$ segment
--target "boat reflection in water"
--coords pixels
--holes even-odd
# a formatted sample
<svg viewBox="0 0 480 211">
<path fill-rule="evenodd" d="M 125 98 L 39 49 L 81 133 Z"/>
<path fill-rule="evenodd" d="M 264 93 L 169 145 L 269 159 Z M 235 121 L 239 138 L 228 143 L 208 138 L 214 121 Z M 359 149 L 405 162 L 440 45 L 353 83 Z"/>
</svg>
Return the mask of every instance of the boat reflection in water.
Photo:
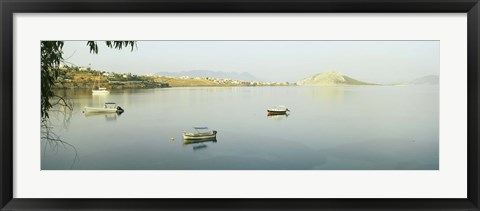
<svg viewBox="0 0 480 211">
<path fill-rule="evenodd" d="M 276 120 L 280 120 L 288 118 L 289 114 L 288 113 L 286 114 L 282 114 L 284 115 L 277 114 L 273 115 L 271 114 L 267 114 L 267 117 L 270 119 Z"/>
<path fill-rule="evenodd" d="M 271 118 L 278 117 L 282 117 L 280 118 L 287 117 L 291 114 L 285 113 L 287 114 L 268 114 L 266 115 Z"/>
<path fill-rule="evenodd" d="M 212 138 L 210 139 L 192 140 L 184 139 L 183 141 L 183 145 L 186 146 L 194 146 L 192 147 L 194 151 L 199 150 L 205 149 L 208 147 L 207 143 L 216 143 L 217 141 L 217 139 L 216 138 Z"/>
<path fill-rule="evenodd" d="M 104 116 L 105 120 L 108 121 L 116 121 L 117 119 L 121 114 L 122 113 L 84 113 L 85 117 L 89 118 L 92 117 L 100 117 Z"/>
</svg>

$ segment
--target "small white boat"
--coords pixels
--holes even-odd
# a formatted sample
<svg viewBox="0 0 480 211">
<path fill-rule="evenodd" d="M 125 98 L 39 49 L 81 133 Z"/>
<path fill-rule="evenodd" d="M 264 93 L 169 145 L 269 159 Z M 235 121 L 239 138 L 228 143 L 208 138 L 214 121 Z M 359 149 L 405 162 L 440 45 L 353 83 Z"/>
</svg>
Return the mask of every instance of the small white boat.
<svg viewBox="0 0 480 211">
<path fill-rule="evenodd" d="M 105 103 L 104 107 L 84 107 L 84 112 L 87 113 L 123 113 L 124 111 L 120 106 L 116 106 L 116 103 L 114 103 L 108 102 L 110 103 Z"/>
<path fill-rule="evenodd" d="M 98 90 L 92 90 L 92 94 L 109 94 L 109 90 L 108 92 L 107 88 L 100 87 Z"/>
<path fill-rule="evenodd" d="M 189 132 L 191 133 L 185 132 L 183 132 L 183 139 L 186 140 L 209 140 L 216 139 L 216 137 L 217 131 L 213 130 L 209 130 L 208 127 L 195 127 L 194 126 L 195 132 Z"/>
<path fill-rule="evenodd" d="M 284 106 L 283 105 L 279 105 L 274 108 L 267 109 L 267 112 L 269 116 L 272 115 L 286 115 L 290 110 Z"/>
</svg>

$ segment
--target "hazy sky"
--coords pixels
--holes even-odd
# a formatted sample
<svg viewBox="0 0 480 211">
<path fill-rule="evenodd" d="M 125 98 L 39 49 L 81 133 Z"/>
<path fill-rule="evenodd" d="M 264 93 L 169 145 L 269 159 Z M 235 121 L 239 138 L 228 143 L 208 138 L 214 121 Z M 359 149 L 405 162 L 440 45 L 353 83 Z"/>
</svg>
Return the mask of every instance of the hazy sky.
<svg viewBox="0 0 480 211">
<path fill-rule="evenodd" d="M 107 48 L 103 42 L 99 42 L 99 54 L 90 54 L 86 41 L 65 41 L 64 56 L 68 62 L 78 66 L 89 66 L 94 69 L 126 73 L 141 74 L 152 74 L 158 72 L 174 72 L 194 70 L 206 70 L 232 72 L 246 72 L 266 81 L 287 82 L 295 82 L 308 76 L 328 70 L 339 71 L 346 75 L 362 81 L 377 83 L 392 83 L 408 81 L 426 75 L 439 74 L 439 41 L 137 41 L 137 47 L 134 51 L 126 50 L 116 50 Z"/>
</svg>

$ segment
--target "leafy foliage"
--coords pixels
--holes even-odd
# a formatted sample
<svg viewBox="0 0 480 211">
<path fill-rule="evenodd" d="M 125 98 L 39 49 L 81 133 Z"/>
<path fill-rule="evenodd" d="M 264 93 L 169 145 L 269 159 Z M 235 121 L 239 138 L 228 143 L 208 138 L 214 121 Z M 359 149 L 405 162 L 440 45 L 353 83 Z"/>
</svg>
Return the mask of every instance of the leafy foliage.
<svg viewBox="0 0 480 211">
<path fill-rule="evenodd" d="M 54 95 L 52 88 L 58 75 L 60 62 L 63 60 L 63 54 L 62 50 L 64 43 L 61 41 L 42 41 L 41 44 L 41 118 L 49 118 L 48 111 L 52 106 L 50 100 Z"/>
<path fill-rule="evenodd" d="M 136 45 L 135 41 L 105 41 L 107 47 L 112 48 L 118 49 L 120 50 L 125 47 L 131 46 L 131 51 L 133 51 Z M 88 41 L 86 45 L 90 47 L 90 53 L 98 54 L 98 46 L 96 41 Z"/>
</svg>

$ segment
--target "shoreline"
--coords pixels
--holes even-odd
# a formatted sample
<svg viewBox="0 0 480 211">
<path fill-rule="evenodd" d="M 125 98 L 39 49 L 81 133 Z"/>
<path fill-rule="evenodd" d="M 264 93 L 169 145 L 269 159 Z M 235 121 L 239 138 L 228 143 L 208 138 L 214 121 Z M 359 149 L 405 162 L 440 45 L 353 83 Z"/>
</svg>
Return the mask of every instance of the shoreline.
<svg viewBox="0 0 480 211">
<path fill-rule="evenodd" d="M 216 88 L 239 87 L 302 87 L 325 88 L 333 88 L 356 87 L 402 87 L 413 86 L 406 84 L 397 84 L 393 85 L 389 84 L 383 85 L 379 84 L 373 85 L 299 85 L 291 84 L 289 85 L 219 85 L 221 86 L 215 85 L 194 85 L 172 86 L 130 86 L 126 87 L 118 86 L 100 86 L 106 88 L 110 90 L 117 90 L 140 89 L 145 89 L 168 88 L 188 88 L 192 87 L 203 88 Z M 67 86 L 59 87 L 57 86 L 52 89 L 57 90 L 67 90 L 71 89 L 78 90 L 93 90 L 92 86 L 87 87 L 73 86 L 65 87 Z"/>
</svg>

